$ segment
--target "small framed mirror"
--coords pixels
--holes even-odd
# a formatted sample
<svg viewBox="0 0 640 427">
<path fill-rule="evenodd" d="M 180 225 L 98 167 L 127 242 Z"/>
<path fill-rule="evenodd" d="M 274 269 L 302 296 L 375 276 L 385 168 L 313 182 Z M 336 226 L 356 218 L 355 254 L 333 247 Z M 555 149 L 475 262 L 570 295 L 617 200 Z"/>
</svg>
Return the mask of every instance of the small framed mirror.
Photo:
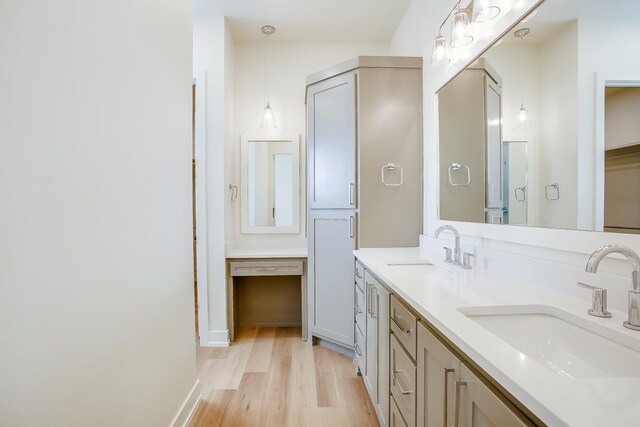
<svg viewBox="0 0 640 427">
<path fill-rule="evenodd" d="M 299 233 L 300 227 L 300 170 L 299 153 L 300 137 L 287 139 L 241 138 L 241 233 L 246 234 L 294 234 Z"/>
</svg>

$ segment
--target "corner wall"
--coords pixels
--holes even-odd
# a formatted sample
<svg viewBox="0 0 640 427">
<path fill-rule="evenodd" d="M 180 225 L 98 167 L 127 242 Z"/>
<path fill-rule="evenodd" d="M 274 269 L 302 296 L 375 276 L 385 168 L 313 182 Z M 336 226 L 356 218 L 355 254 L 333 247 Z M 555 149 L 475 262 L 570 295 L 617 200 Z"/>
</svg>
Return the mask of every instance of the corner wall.
<svg viewBox="0 0 640 427">
<path fill-rule="evenodd" d="M 169 426 L 196 382 L 194 337 L 191 196 L 191 161 L 192 12 L 190 0 L 159 2 L 150 0 L 98 2 L 33 0 L 0 3 L 0 201 L 0 379 L 0 426 Z"/>
</svg>

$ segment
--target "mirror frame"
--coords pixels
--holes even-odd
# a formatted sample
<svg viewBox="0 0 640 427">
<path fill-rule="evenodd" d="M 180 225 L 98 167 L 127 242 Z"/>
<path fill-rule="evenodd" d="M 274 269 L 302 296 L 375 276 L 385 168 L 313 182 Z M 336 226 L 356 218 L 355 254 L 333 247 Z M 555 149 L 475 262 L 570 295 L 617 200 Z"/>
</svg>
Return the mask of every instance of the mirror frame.
<svg viewBox="0 0 640 427">
<path fill-rule="evenodd" d="M 434 192 L 429 198 L 425 198 L 425 205 L 430 200 L 436 203 L 433 209 L 426 206 L 428 214 L 425 223 L 427 230 L 423 230 L 425 235 L 432 236 L 435 229 L 443 225 L 452 225 L 464 236 L 472 238 L 468 243 L 486 246 L 488 240 L 577 253 L 589 253 L 601 246 L 614 243 L 640 249 L 640 235 L 612 233 L 607 232 L 546 228 L 527 226 L 485 224 L 443 220 L 439 219 L 440 203 L 439 193 L 440 181 L 438 111 L 438 92 L 466 68 L 480 57 L 501 38 L 513 30 L 532 11 L 544 4 L 547 0 L 528 0 L 526 7 L 517 13 L 515 20 L 507 24 L 485 40 L 487 44 L 477 49 L 468 61 L 455 69 L 451 68 L 446 74 L 448 75 L 434 91 L 433 115 L 435 136 L 435 165 L 425 165 L 425 170 L 435 166 L 435 183 Z M 638 77 L 624 76 L 607 76 L 596 70 L 594 77 L 594 95 L 603 100 L 605 87 L 615 82 L 625 81 L 627 83 L 638 81 Z M 604 147 L 603 132 L 601 142 L 597 141 L 604 128 L 604 113 L 598 110 L 600 103 L 595 103 L 596 113 L 593 125 L 597 144 Z M 602 156 L 595 160 L 604 162 L 604 152 Z"/>
<path fill-rule="evenodd" d="M 300 202 L 301 198 L 300 189 L 301 174 L 300 165 L 300 136 L 288 138 L 245 137 L 241 136 L 240 157 L 240 204 L 241 234 L 298 234 L 300 231 Z M 292 216 L 293 222 L 291 226 L 249 226 L 248 217 L 248 213 L 246 209 L 248 205 L 248 146 L 250 142 L 275 143 L 280 143 L 288 145 L 293 156 L 293 173 L 294 177 L 293 184 L 293 209 Z"/>
</svg>

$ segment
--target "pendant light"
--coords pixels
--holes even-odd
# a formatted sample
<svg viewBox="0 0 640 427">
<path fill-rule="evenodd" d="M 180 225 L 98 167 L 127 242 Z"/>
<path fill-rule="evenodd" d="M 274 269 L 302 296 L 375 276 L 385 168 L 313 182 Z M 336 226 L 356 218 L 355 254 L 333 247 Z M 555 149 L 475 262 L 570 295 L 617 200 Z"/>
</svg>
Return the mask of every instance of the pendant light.
<svg viewBox="0 0 640 427">
<path fill-rule="evenodd" d="M 514 32 L 514 36 L 521 39 L 521 84 L 521 106 L 516 116 L 514 130 L 523 130 L 530 129 L 532 126 L 528 112 L 525 107 L 524 98 L 524 89 L 525 73 L 526 69 L 524 57 L 524 37 L 530 33 L 530 28 L 523 28 Z"/>
<path fill-rule="evenodd" d="M 267 45 L 265 55 L 265 70 L 266 80 L 267 102 L 266 106 L 264 110 L 261 124 L 261 128 L 273 129 L 277 128 L 277 126 L 274 113 L 270 105 L 269 94 L 269 43 L 270 37 L 275 31 L 275 27 L 270 25 L 266 25 L 261 28 L 262 33 L 267 36 Z"/>
</svg>

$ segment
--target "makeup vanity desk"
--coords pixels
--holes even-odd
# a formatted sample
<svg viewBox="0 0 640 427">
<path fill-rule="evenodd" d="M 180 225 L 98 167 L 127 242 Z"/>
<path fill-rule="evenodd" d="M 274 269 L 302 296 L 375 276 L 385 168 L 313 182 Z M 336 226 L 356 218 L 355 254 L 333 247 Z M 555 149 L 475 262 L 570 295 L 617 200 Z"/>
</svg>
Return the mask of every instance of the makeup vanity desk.
<svg viewBox="0 0 640 427">
<path fill-rule="evenodd" d="M 226 252 L 226 266 L 227 276 L 226 280 L 227 294 L 227 317 L 229 328 L 229 338 L 233 343 L 239 325 L 238 294 L 236 287 L 239 278 L 250 276 L 299 276 L 301 289 L 301 318 L 302 340 L 307 341 L 307 285 L 306 274 L 307 252 L 306 248 L 266 249 L 259 249 L 235 248 Z M 286 326 L 274 324 L 273 326 Z"/>
</svg>

